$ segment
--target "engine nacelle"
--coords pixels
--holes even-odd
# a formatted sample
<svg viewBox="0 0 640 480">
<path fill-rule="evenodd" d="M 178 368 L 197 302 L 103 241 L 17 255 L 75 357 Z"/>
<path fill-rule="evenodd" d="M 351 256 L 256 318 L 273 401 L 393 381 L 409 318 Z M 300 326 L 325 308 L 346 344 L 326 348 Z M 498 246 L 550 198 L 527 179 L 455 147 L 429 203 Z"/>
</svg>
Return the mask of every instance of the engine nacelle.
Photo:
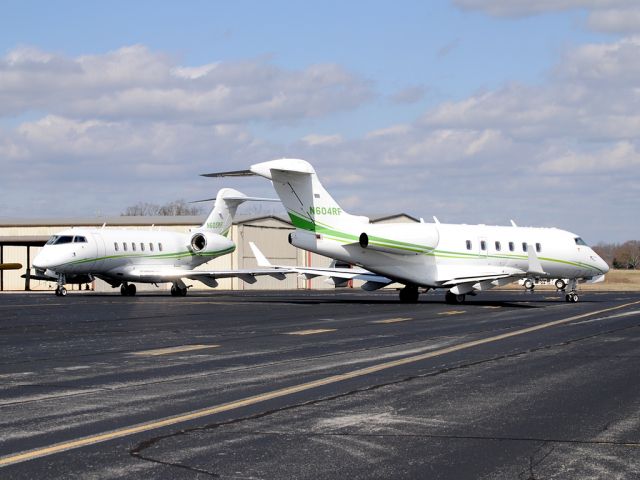
<svg viewBox="0 0 640 480">
<path fill-rule="evenodd" d="M 367 226 L 367 231 L 360 234 L 358 242 L 361 248 L 366 249 L 401 255 L 416 255 L 430 252 L 438 245 L 439 239 L 439 232 L 434 224 L 394 224 L 393 226 L 383 224 Z"/>
<path fill-rule="evenodd" d="M 227 238 L 219 234 L 208 232 L 195 232 L 190 239 L 189 247 L 192 252 L 197 255 L 215 256 L 229 253 L 235 250 L 235 244 Z"/>
</svg>

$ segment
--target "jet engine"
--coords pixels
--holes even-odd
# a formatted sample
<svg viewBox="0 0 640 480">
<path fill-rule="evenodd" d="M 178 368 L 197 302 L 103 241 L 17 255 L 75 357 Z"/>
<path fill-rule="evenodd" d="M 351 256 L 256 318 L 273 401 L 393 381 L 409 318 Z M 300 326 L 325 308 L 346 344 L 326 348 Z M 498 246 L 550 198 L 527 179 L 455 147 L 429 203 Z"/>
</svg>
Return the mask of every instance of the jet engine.
<svg viewBox="0 0 640 480">
<path fill-rule="evenodd" d="M 189 246 L 193 253 L 199 255 L 210 255 L 218 253 L 229 253 L 235 249 L 235 244 L 227 238 L 215 233 L 207 232 L 197 232 L 192 235 Z"/>
<path fill-rule="evenodd" d="M 429 224 L 424 224 L 394 224 L 392 229 L 389 225 L 382 224 L 376 225 L 370 225 L 367 227 L 368 231 L 360 234 L 358 241 L 361 248 L 366 249 L 401 255 L 416 255 L 430 252 L 438 245 L 439 239 L 439 233 L 436 226 Z"/>
</svg>

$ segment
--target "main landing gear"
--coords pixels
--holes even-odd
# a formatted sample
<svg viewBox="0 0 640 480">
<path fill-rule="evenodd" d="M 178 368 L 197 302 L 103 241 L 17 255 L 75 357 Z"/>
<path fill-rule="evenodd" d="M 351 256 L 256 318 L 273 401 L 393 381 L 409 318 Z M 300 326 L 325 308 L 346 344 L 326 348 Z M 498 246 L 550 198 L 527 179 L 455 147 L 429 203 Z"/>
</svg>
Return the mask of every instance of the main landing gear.
<svg viewBox="0 0 640 480">
<path fill-rule="evenodd" d="M 465 295 L 463 294 L 455 294 L 450 291 L 447 291 L 445 295 L 445 302 L 448 304 L 459 304 L 464 303 L 465 299 Z"/>
<path fill-rule="evenodd" d="M 405 303 L 415 303 L 418 301 L 419 295 L 418 287 L 413 285 L 407 285 L 399 291 L 399 296 L 400 302 Z"/>
<path fill-rule="evenodd" d="M 171 295 L 174 296 L 181 296 L 183 297 L 187 295 L 188 288 L 185 286 L 183 287 L 176 283 L 174 283 L 171 288 Z"/>
<path fill-rule="evenodd" d="M 126 296 L 135 296 L 136 292 L 136 286 L 133 284 L 129 284 L 126 282 L 121 285 L 120 289 L 121 295 Z"/>
<path fill-rule="evenodd" d="M 58 274 L 57 281 L 57 285 L 55 291 L 55 295 L 58 296 L 65 296 L 67 295 L 67 291 L 64 285 L 66 282 L 65 275 L 63 274 Z"/>
</svg>

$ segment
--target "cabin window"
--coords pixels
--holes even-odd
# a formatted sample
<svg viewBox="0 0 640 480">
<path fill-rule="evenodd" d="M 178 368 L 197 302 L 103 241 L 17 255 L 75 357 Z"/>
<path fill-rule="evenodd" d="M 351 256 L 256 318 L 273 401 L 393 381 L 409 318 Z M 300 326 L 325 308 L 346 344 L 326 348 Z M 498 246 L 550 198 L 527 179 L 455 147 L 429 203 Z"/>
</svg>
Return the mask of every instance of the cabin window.
<svg viewBox="0 0 640 480">
<path fill-rule="evenodd" d="M 467 250 L 471 250 L 472 248 L 472 242 L 470 240 L 466 240 L 466 248 Z"/>
<path fill-rule="evenodd" d="M 481 250 L 486 250 L 486 242 L 483 240 L 481 240 L 480 245 Z"/>
<path fill-rule="evenodd" d="M 162 243 L 158 243 L 158 249 L 161 253 L 163 250 L 163 248 Z"/>
<path fill-rule="evenodd" d="M 153 243 L 150 242 L 149 245 L 149 249 L 152 253 L 154 251 L 154 247 Z"/>
<path fill-rule="evenodd" d="M 498 241 L 495 242 L 495 247 L 496 251 L 501 251 L 501 243 Z"/>
<path fill-rule="evenodd" d="M 514 248 L 514 244 L 513 242 L 509 242 L 509 251 L 513 252 L 515 247 Z"/>
<path fill-rule="evenodd" d="M 135 242 L 132 242 L 131 247 L 132 245 L 132 251 L 136 251 L 136 246 Z"/>
<path fill-rule="evenodd" d="M 580 237 L 576 237 L 575 240 L 576 245 L 583 246 L 587 246 L 586 242 Z"/>
<path fill-rule="evenodd" d="M 56 239 L 53 243 L 54 245 L 58 245 L 63 244 L 72 243 L 73 239 L 73 237 L 64 235 L 65 236 L 60 236 L 56 238 Z"/>
<path fill-rule="evenodd" d="M 536 243 L 535 246 L 536 248 L 536 252 L 540 253 L 541 251 L 541 245 L 540 243 Z"/>
<path fill-rule="evenodd" d="M 144 242 L 143 244 L 141 241 L 140 246 L 140 250 L 143 251 L 145 250 Z"/>
<path fill-rule="evenodd" d="M 87 241 L 86 237 L 82 236 L 75 236 L 73 242 L 76 243 L 87 243 Z"/>
<path fill-rule="evenodd" d="M 123 251 L 127 251 L 128 247 L 126 242 L 123 242 Z"/>
<path fill-rule="evenodd" d="M 114 242 L 114 249 L 116 252 L 119 251 L 119 246 L 117 242 Z"/>
<path fill-rule="evenodd" d="M 527 252 L 527 243 L 525 242 L 522 243 L 522 248 L 523 252 Z"/>
</svg>

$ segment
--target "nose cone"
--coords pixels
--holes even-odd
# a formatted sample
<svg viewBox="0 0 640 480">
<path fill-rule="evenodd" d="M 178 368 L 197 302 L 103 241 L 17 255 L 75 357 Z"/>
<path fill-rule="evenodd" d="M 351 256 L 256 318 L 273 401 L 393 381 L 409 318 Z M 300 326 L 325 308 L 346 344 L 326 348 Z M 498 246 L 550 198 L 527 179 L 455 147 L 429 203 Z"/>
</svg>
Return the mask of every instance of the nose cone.
<svg viewBox="0 0 640 480">
<path fill-rule="evenodd" d="M 37 269 L 41 270 L 45 270 L 53 266 L 52 261 L 51 253 L 46 247 L 38 253 L 32 262 L 32 266 Z"/>
<path fill-rule="evenodd" d="M 598 268 L 602 270 L 602 272 L 606 274 L 610 269 L 609 265 L 603 260 L 600 256 L 596 255 L 597 263 Z"/>
</svg>

